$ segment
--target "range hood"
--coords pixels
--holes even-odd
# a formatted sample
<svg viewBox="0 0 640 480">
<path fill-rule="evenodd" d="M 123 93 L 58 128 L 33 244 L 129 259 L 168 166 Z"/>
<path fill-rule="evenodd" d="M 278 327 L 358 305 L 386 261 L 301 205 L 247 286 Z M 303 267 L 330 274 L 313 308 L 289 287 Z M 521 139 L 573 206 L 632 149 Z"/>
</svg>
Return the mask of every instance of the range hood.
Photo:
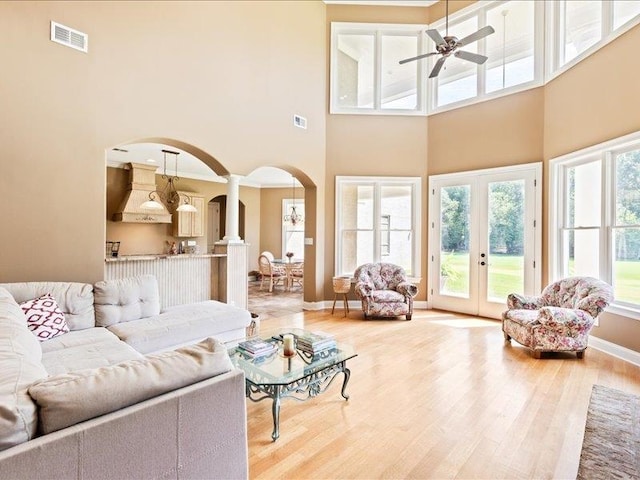
<svg viewBox="0 0 640 480">
<path fill-rule="evenodd" d="M 113 221 L 133 223 L 172 223 L 172 218 L 170 212 L 165 208 L 161 211 L 151 211 L 140 207 L 145 201 L 149 200 L 149 193 L 156 190 L 155 179 L 155 174 L 157 166 L 133 163 L 128 163 L 127 166 L 129 170 L 129 188 L 124 199 L 116 213 L 113 216 Z"/>
</svg>

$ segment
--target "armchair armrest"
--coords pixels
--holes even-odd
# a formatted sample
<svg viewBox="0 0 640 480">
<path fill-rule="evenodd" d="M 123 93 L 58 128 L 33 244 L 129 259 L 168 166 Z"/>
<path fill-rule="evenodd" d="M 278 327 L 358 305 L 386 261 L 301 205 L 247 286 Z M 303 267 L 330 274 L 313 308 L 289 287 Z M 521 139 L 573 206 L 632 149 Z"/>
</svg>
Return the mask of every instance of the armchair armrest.
<svg viewBox="0 0 640 480">
<path fill-rule="evenodd" d="M 396 290 L 400 293 L 404 295 L 406 297 L 413 297 L 417 295 L 418 291 L 417 286 L 407 281 L 399 283 L 396 287 Z"/>
<path fill-rule="evenodd" d="M 373 289 L 372 285 L 362 282 L 357 282 L 354 287 L 354 293 L 360 298 L 364 298 L 369 297 L 372 295 Z"/>
<path fill-rule="evenodd" d="M 538 320 L 540 324 L 562 335 L 574 337 L 579 335 L 588 334 L 594 323 L 594 319 L 590 314 L 583 310 L 558 307 L 547 306 L 541 308 L 539 313 Z"/>
<path fill-rule="evenodd" d="M 545 305 L 543 301 L 541 296 L 532 296 L 522 295 L 515 293 L 510 293 L 507 298 L 507 306 L 509 310 L 518 309 L 531 310 L 535 310 L 539 309 Z"/>
</svg>

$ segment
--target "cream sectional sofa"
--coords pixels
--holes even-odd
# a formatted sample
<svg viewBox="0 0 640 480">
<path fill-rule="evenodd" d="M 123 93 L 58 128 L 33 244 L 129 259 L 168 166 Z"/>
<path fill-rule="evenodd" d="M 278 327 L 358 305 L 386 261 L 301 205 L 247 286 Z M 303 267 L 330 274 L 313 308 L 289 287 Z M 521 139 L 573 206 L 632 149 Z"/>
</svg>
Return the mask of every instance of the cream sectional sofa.
<svg viewBox="0 0 640 480">
<path fill-rule="evenodd" d="M 145 275 L 126 279 L 88 284 L 61 282 L 40 282 L 0 284 L 0 479 L 173 478 L 246 478 L 248 473 L 244 375 L 230 363 L 224 342 L 240 338 L 251 321 L 250 312 L 213 301 L 173 307 L 161 312 L 157 284 L 154 276 Z M 63 313 L 70 331 L 41 343 L 29 329 L 20 303 L 39 297 L 50 292 Z"/>
</svg>

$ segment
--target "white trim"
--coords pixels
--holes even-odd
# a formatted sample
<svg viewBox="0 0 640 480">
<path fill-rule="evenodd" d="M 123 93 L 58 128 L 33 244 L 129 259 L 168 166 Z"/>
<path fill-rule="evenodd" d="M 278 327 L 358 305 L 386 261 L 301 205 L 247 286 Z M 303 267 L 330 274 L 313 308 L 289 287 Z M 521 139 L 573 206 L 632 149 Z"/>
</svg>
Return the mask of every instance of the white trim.
<svg viewBox="0 0 640 480">
<path fill-rule="evenodd" d="M 336 275 L 341 275 L 340 262 L 342 255 L 342 251 L 340 239 L 342 220 L 341 196 L 343 184 L 370 185 L 374 188 L 374 201 L 378 187 L 392 185 L 411 186 L 412 190 L 411 198 L 412 210 L 412 242 L 411 264 L 412 268 L 411 277 L 421 278 L 421 255 L 422 207 L 422 177 L 411 176 L 401 177 L 369 176 L 335 176 L 335 230 L 334 245 L 335 249 L 334 262 L 334 271 Z M 374 204 L 374 231 L 379 231 L 380 226 L 377 205 Z M 378 255 L 377 246 L 378 242 L 374 240 L 374 256 Z"/>
<path fill-rule="evenodd" d="M 613 343 L 591 335 L 589 338 L 589 346 L 603 352 L 637 366 L 640 366 L 640 353 Z"/>
<path fill-rule="evenodd" d="M 417 54 L 423 53 L 426 43 L 426 32 L 428 25 L 424 24 L 355 23 L 349 22 L 331 22 L 330 63 L 330 79 L 329 114 L 383 115 L 423 116 L 427 115 L 426 94 L 423 90 L 426 78 L 424 65 L 419 65 L 416 80 L 416 109 L 398 109 L 382 108 L 382 94 L 381 90 L 382 76 L 382 40 L 385 35 L 405 36 L 415 38 L 417 42 Z M 338 104 L 337 76 L 338 72 L 337 58 L 338 38 L 340 34 L 347 35 L 352 34 L 369 35 L 373 37 L 374 43 L 373 102 L 373 107 L 368 108 L 360 107 L 343 107 Z"/>
<path fill-rule="evenodd" d="M 567 63 L 557 67 L 559 56 L 559 50 L 562 46 L 562 36 L 558 34 L 564 26 L 558 24 L 558 10 L 563 3 L 552 1 L 548 10 L 555 19 L 556 25 L 552 25 L 550 29 L 557 33 L 554 37 L 554 43 L 548 51 L 549 59 L 547 63 L 550 68 L 547 72 L 545 83 L 549 82 L 572 68 L 586 58 L 590 56 L 622 35 L 640 23 L 640 14 L 633 18 L 615 30 L 611 30 L 613 27 L 612 3 L 607 2 L 603 2 L 604 7 L 602 19 L 603 27 L 607 29 L 609 33 L 593 45 Z M 610 26 L 604 26 L 609 9 L 610 10 L 611 22 Z"/>
<path fill-rule="evenodd" d="M 549 251 L 548 260 L 549 282 L 557 280 L 564 276 L 561 263 L 563 259 L 561 250 L 562 244 L 561 232 L 564 222 L 564 214 L 565 204 L 561 205 L 566 194 L 564 180 L 566 168 L 595 161 L 600 161 L 602 165 L 602 215 L 601 222 L 600 253 L 606 254 L 600 256 L 599 274 L 600 278 L 608 283 L 612 283 L 611 273 L 613 270 L 610 257 L 608 253 L 612 251 L 611 240 L 611 227 L 615 218 L 615 203 L 613 187 L 614 179 L 614 163 L 612 155 L 627 150 L 640 148 L 640 130 L 624 136 L 597 144 L 549 160 L 549 192 L 548 217 L 549 215 L 548 232 Z M 613 304 L 609 305 L 606 311 L 636 320 L 640 320 L 640 301 L 637 307 L 630 304 L 616 304 L 615 299 Z M 610 207 L 608 212 L 605 207 Z"/>
<path fill-rule="evenodd" d="M 433 28 L 440 29 L 445 25 L 445 17 L 428 25 L 406 24 L 378 24 L 331 22 L 330 70 L 330 95 L 329 114 L 335 114 L 425 116 L 436 114 L 544 86 L 623 34 L 640 24 L 640 14 L 613 31 L 613 25 L 605 25 L 606 19 L 612 20 L 612 5 L 604 1 L 603 28 L 610 31 L 606 36 L 570 61 L 561 66 L 557 66 L 559 51 L 562 45 L 563 16 L 559 10 L 564 3 L 554 0 L 535 1 L 536 14 L 541 20 L 542 26 L 534 30 L 535 55 L 534 60 L 534 81 L 503 89 L 487 94 L 480 93 L 474 97 L 438 107 L 434 107 L 438 87 L 437 82 L 427 78 L 427 67 L 433 67 L 433 57 L 421 63 L 420 71 L 418 75 L 418 87 L 423 89 L 421 99 L 418 91 L 418 108 L 414 110 L 404 110 L 352 108 L 335 107 L 332 94 L 335 90 L 334 72 L 336 71 L 336 57 L 334 53 L 334 24 L 348 26 L 355 31 L 363 31 L 367 29 L 375 34 L 374 29 L 381 27 L 396 32 L 408 27 L 413 27 L 424 30 Z M 449 23 L 462 21 L 477 14 L 481 10 L 502 2 L 482 0 L 449 15 Z M 362 4 L 386 4 L 398 6 L 403 5 L 406 1 L 386 1 L 324 0 L 329 3 Z M 429 40 L 424 33 L 420 38 L 419 52 L 425 52 L 430 47 Z"/>
</svg>

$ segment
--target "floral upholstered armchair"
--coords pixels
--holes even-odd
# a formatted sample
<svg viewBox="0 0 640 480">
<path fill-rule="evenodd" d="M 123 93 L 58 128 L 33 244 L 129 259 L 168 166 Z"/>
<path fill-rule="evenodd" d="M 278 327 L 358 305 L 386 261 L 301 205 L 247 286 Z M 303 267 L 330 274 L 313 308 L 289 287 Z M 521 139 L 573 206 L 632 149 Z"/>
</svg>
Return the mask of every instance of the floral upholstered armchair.
<svg viewBox="0 0 640 480">
<path fill-rule="evenodd" d="M 541 352 L 554 352 L 567 351 L 576 352 L 578 358 L 582 358 L 588 343 L 588 335 L 597 317 L 613 300 L 613 288 L 608 284 L 592 277 L 569 277 L 551 284 L 545 288 L 540 296 L 525 296 L 517 294 L 510 294 L 507 299 L 508 310 L 503 313 L 502 326 L 506 342 L 512 338 L 521 344 L 530 348 L 535 358 L 540 358 Z"/>
<path fill-rule="evenodd" d="M 411 320 L 413 308 L 413 298 L 417 293 L 417 287 L 413 284 L 408 282 L 404 269 L 397 265 L 389 263 L 368 263 L 358 267 L 354 274 L 356 296 L 361 300 L 365 319 L 371 316 L 392 317 L 405 315 L 407 320 Z"/>
</svg>

